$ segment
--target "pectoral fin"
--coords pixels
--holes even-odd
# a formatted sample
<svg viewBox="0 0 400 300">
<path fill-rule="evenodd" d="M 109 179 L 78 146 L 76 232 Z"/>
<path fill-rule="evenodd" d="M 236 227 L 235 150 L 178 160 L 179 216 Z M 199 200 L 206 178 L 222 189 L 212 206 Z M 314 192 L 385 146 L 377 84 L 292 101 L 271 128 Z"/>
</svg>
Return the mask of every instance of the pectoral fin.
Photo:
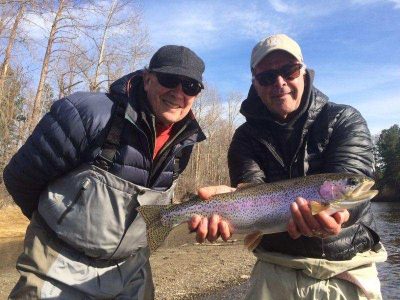
<svg viewBox="0 0 400 300">
<path fill-rule="evenodd" d="M 262 236 L 262 232 L 260 231 L 256 231 L 246 235 L 246 237 L 244 239 L 244 244 L 246 248 L 250 251 L 254 250 L 257 247 L 261 240 Z"/>
<path fill-rule="evenodd" d="M 312 215 L 315 215 L 322 211 L 323 211 L 329 208 L 329 204 L 325 204 L 314 201 L 310 201 L 310 204 Z"/>
</svg>

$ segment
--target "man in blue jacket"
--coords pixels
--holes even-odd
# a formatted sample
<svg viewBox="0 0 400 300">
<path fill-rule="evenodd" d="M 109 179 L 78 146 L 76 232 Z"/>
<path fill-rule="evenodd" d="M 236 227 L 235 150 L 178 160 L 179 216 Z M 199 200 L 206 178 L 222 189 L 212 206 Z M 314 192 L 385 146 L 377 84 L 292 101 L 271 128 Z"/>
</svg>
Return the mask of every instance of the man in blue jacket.
<svg viewBox="0 0 400 300">
<path fill-rule="evenodd" d="M 4 170 L 4 182 L 11 196 L 31 222 L 26 233 L 24 252 L 17 261 L 17 268 L 22 276 L 10 294 L 10 299 L 85 299 L 89 298 L 138 299 L 154 299 L 154 291 L 145 234 L 145 224 L 135 208 L 144 204 L 167 204 L 171 202 L 177 177 L 186 167 L 194 144 L 206 139 L 191 111 L 193 103 L 203 87 L 202 78 L 204 63 L 194 52 L 183 46 L 168 45 L 159 49 L 151 59 L 148 69 L 140 70 L 125 76 L 112 84 L 109 93 L 76 93 L 54 103 L 49 113 L 44 116 L 26 142 L 14 156 Z"/>
</svg>

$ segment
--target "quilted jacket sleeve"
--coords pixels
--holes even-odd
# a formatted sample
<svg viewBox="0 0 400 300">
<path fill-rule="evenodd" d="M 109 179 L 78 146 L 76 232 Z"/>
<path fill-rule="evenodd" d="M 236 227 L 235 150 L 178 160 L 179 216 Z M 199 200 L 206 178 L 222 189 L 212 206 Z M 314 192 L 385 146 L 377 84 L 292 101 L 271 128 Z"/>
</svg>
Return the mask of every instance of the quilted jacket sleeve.
<svg viewBox="0 0 400 300">
<path fill-rule="evenodd" d="M 371 177 L 373 176 L 374 168 L 374 164 L 373 145 L 370 133 L 365 120 L 357 110 L 347 105 L 336 117 L 336 121 L 332 128 L 332 132 L 329 143 L 326 150 L 325 159 L 325 172 L 340 172 L 360 173 Z"/>
<path fill-rule="evenodd" d="M 12 158 L 5 168 L 3 176 L 4 182 L 7 189 L 16 203 L 27 217 L 30 218 L 33 212 L 37 207 L 39 195 L 48 183 L 77 166 L 81 158 L 81 154 L 87 146 L 87 139 L 85 129 L 81 118 L 74 104 L 67 98 L 55 102 L 48 113 L 42 118 L 26 142 Z"/>
<path fill-rule="evenodd" d="M 251 142 L 248 133 L 247 135 L 245 125 L 243 125 L 237 129 L 233 137 L 229 148 L 228 155 L 228 161 L 230 177 L 232 186 L 235 187 L 240 183 L 253 183 L 264 182 L 265 175 L 256 159 L 256 154 L 253 147 L 251 147 Z"/>
</svg>

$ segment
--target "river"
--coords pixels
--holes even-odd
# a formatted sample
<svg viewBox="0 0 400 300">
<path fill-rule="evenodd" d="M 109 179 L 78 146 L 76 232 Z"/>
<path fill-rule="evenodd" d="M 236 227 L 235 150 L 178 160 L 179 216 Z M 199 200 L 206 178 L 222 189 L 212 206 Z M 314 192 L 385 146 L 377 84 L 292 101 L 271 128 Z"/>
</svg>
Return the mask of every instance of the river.
<svg viewBox="0 0 400 300">
<path fill-rule="evenodd" d="M 400 299 L 400 203 L 380 202 L 382 203 L 372 203 L 376 224 L 383 243 L 388 253 L 388 258 L 386 262 L 377 265 L 382 288 L 382 295 L 384 300 L 395 300 Z M 236 286 L 212 295 L 201 297 L 195 300 L 211 300 L 216 299 L 225 300 L 236 300 L 243 299 L 249 284 L 248 282 L 238 286 Z"/>
</svg>

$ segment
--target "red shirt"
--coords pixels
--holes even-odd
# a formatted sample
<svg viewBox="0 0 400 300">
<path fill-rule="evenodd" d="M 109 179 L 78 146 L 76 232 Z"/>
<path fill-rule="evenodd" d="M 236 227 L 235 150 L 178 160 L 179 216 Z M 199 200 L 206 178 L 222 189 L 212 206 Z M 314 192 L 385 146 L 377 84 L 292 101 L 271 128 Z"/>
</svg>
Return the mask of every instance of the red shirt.
<svg viewBox="0 0 400 300">
<path fill-rule="evenodd" d="M 160 150 L 165 144 L 168 140 L 171 134 L 171 132 L 173 124 L 168 125 L 166 126 L 162 124 L 156 124 L 156 137 L 154 150 L 153 155 L 153 159 L 155 158 Z"/>
</svg>

